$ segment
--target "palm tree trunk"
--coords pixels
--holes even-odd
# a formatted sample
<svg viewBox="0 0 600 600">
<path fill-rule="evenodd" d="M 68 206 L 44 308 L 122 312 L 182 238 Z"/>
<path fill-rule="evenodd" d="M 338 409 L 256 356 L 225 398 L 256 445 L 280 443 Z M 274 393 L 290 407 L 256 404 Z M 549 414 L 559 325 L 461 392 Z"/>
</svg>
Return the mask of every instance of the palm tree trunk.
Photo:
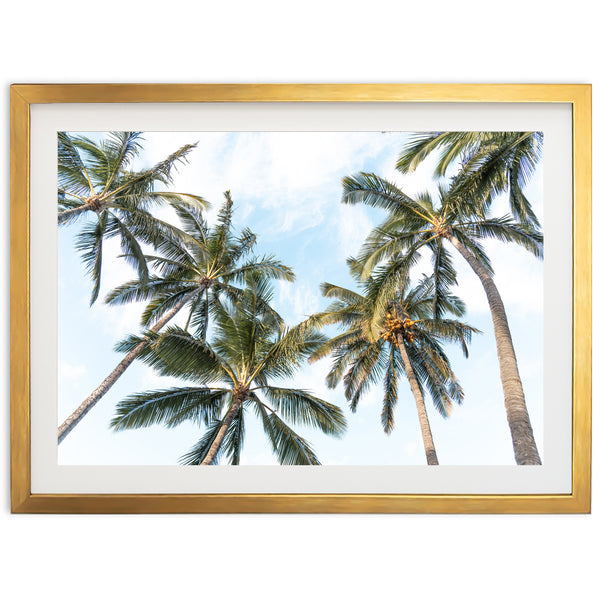
<svg viewBox="0 0 600 600">
<path fill-rule="evenodd" d="M 223 419 L 221 426 L 205 457 L 200 464 L 203 465 L 212 465 L 219 451 L 228 430 L 234 418 L 240 409 L 243 401 L 243 395 L 239 395 L 235 396 L 230 408 Z"/>
<path fill-rule="evenodd" d="M 101 383 L 58 428 L 58 443 L 60 444 L 68 434 L 109 390 L 120 377 L 149 342 L 147 339 L 137 344 L 120 362 L 115 368 Z M 177 313 L 199 290 L 195 289 L 187 294 L 152 327 L 148 331 L 156 333 L 169 321 L 174 317 Z"/>
<path fill-rule="evenodd" d="M 205 303 L 205 312 L 203 332 L 202 337 L 203 341 L 206 341 L 208 325 L 209 315 L 209 290 L 208 285 L 205 289 L 205 296 L 206 294 Z"/>
<path fill-rule="evenodd" d="M 486 293 L 492 317 L 495 335 L 507 416 L 512 438 L 515 458 L 518 465 L 540 465 L 541 463 L 525 401 L 524 394 L 511 335 L 505 310 L 500 294 L 491 276 L 468 248 L 463 245 L 453 234 L 449 233 L 445 236 L 465 259 L 479 278 Z"/>
<path fill-rule="evenodd" d="M 93 206 L 91 204 L 87 203 L 82 205 L 75 208 L 69 209 L 58 213 L 58 222 L 59 224 L 65 221 L 69 218 L 84 212 L 88 211 L 93 210 Z"/>
<path fill-rule="evenodd" d="M 415 399 L 427 461 L 427 465 L 439 465 L 428 418 L 424 401 L 418 382 L 410 361 L 402 335 L 398 334 L 396 337 L 408 380 Z"/>
</svg>

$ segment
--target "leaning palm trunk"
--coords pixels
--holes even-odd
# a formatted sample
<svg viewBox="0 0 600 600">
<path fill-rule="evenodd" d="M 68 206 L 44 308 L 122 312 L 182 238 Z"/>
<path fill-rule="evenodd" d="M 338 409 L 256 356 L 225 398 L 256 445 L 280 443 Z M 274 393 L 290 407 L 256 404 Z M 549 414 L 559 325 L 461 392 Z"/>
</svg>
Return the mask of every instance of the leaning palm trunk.
<svg viewBox="0 0 600 600">
<path fill-rule="evenodd" d="M 243 395 L 234 396 L 234 401 L 226 414 L 218 431 L 217 435 L 211 445 L 205 457 L 200 464 L 203 465 L 211 465 L 215 461 L 229 427 L 240 409 L 243 401 Z"/>
<path fill-rule="evenodd" d="M 110 389 L 150 341 L 150 339 L 146 339 L 135 346 L 103 381 L 79 406 L 62 424 L 58 429 L 58 443 L 60 444 L 68 434 L 95 405 Z M 156 333 L 170 321 L 179 311 L 199 290 L 194 290 L 187 294 L 152 327 L 148 330 L 153 333 Z"/>
<path fill-rule="evenodd" d="M 408 380 L 415 399 L 422 435 L 428 465 L 439 465 L 428 418 L 422 393 L 410 361 L 402 335 L 399 333 L 396 337 Z"/>
<path fill-rule="evenodd" d="M 508 421 L 511 432 L 515 457 L 518 465 L 540 465 L 541 463 L 527 409 L 521 380 L 519 374 L 515 352 L 504 306 L 499 292 L 492 278 L 479 261 L 452 233 L 448 233 L 446 237 L 465 259 L 481 281 L 487 297 L 492 317 L 496 341 L 500 370 Z"/>
</svg>

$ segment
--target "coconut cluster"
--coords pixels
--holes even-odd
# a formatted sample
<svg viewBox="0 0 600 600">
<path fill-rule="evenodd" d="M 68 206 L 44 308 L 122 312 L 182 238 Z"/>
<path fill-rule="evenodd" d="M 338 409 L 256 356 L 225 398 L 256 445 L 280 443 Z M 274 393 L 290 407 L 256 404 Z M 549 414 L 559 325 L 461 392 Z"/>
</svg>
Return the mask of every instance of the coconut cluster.
<svg viewBox="0 0 600 600">
<path fill-rule="evenodd" d="M 381 335 L 382 338 L 398 347 L 397 338 L 397 334 L 401 334 L 407 342 L 414 342 L 414 334 L 412 330 L 415 322 L 408 318 L 402 319 L 391 313 L 386 313 L 386 318 L 384 324 L 384 329 Z"/>
</svg>

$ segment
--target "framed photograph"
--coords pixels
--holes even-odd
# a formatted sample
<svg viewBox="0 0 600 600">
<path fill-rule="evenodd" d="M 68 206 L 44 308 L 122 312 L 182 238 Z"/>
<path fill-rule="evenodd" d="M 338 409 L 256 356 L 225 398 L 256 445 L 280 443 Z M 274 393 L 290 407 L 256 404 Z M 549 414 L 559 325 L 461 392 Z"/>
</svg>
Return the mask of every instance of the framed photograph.
<svg viewBox="0 0 600 600">
<path fill-rule="evenodd" d="M 584 513 L 590 510 L 591 418 L 591 88 L 587 85 L 51 85 L 11 86 L 11 496 L 13 512 L 72 513 L 357 513 Z"/>
</svg>

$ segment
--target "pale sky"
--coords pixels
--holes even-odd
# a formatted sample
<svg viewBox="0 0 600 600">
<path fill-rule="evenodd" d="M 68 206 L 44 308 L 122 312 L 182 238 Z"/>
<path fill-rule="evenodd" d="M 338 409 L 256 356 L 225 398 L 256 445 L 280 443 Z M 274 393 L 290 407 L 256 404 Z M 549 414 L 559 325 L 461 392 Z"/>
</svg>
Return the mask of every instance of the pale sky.
<svg viewBox="0 0 600 600">
<path fill-rule="evenodd" d="M 221 204 L 224 190 L 231 190 L 235 208 L 234 225 L 238 231 L 247 226 L 258 234 L 257 255 L 273 253 L 296 272 L 296 283 L 275 282 L 275 307 L 291 326 L 329 304 L 320 296 L 319 285 L 324 281 L 354 288 L 344 260 L 357 252 L 369 231 L 386 217 L 382 210 L 341 204 L 341 177 L 368 170 L 394 181 L 407 194 L 432 188 L 431 159 L 410 176 L 402 176 L 393 168 L 407 133 L 222 132 L 144 133 L 144 149 L 135 167 L 151 166 L 187 142 L 199 142 L 177 174 L 171 190 L 201 195 L 213 205 L 206 218 L 212 221 Z M 72 241 L 82 221 L 59 228 L 59 378 L 58 411 L 59 424 L 108 374 L 123 356 L 112 351 L 115 343 L 130 333 L 138 333 L 143 303 L 111 308 L 101 302 L 112 288 L 136 276 L 134 271 L 116 256 L 121 252 L 116 241 L 105 246 L 102 287 L 97 303 L 89 309 L 91 286 Z M 455 371 L 465 391 L 465 401 L 445 420 L 437 412 L 427 396 L 425 400 L 440 465 L 480 465 L 515 464 L 505 410 L 489 308 L 479 281 L 458 255 L 454 256 L 460 284 L 456 290 L 469 309 L 463 320 L 484 332 L 474 337 L 467 360 L 457 348 L 446 347 Z M 393 464 L 426 464 L 413 395 L 406 380 L 401 383 L 394 430 L 388 437 L 380 425 L 382 386 L 373 386 L 353 414 L 347 409 L 342 387 L 329 391 L 324 382 L 330 361 L 324 360 L 301 369 L 293 380 L 276 384 L 300 387 L 344 409 L 349 429 L 341 439 L 329 438 L 317 430 L 296 428 L 310 443 L 323 465 Z M 175 465 L 203 433 L 190 423 L 172 430 L 159 427 L 114 433 L 108 427 L 118 401 L 133 393 L 190 384 L 159 376 L 137 361 L 59 446 L 59 463 L 90 465 Z M 519 247 L 490 242 L 484 243 L 494 265 L 496 282 L 506 307 L 536 441 L 543 461 L 543 263 Z M 249 412 L 242 464 L 277 464 L 262 428 Z M 542 166 L 526 191 L 538 217 L 543 223 Z M 507 213 L 506 199 L 499 199 L 493 207 L 495 214 Z M 172 322 L 183 324 L 185 312 Z"/>
</svg>

